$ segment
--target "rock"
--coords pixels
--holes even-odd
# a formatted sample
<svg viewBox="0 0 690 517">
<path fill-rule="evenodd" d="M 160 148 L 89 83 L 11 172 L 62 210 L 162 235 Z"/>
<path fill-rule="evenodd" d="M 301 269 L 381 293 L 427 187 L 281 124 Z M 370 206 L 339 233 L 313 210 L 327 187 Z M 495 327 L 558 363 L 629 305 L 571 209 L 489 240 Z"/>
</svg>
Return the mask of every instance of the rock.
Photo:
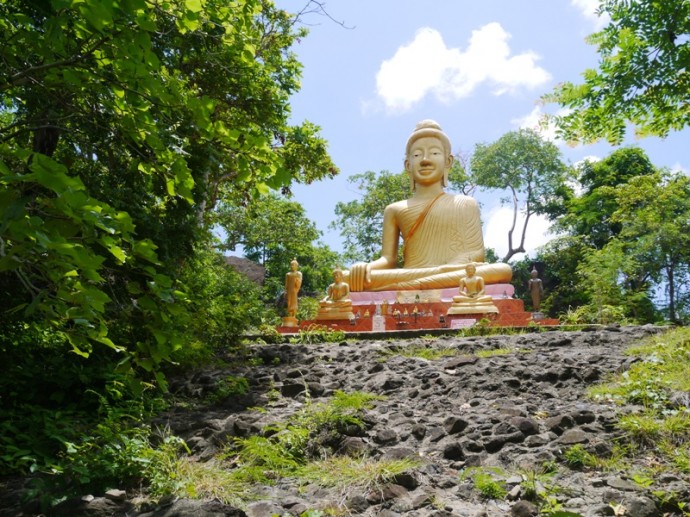
<svg viewBox="0 0 690 517">
<path fill-rule="evenodd" d="M 369 507 L 369 503 L 366 498 L 362 495 L 358 494 L 354 494 L 346 499 L 345 505 L 347 508 L 349 510 L 356 513 L 361 513 L 365 511 Z"/>
<path fill-rule="evenodd" d="M 338 451 L 341 454 L 353 457 L 364 457 L 370 450 L 369 446 L 362 438 L 346 436 L 341 442 Z"/>
<path fill-rule="evenodd" d="M 613 515 L 612 502 L 626 509 L 626 515 L 645 517 L 657 516 L 669 509 L 655 508 L 653 491 L 661 489 L 678 494 L 678 500 L 690 500 L 687 476 L 681 473 L 661 473 L 647 489 L 618 474 L 570 470 L 561 462 L 563 451 L 580 442 L 596 456 L 610 457 L 612 444 L 621 439 L 618 411 L 640 410 L 629 405 L 618 408 L 585 400 L 585 391 L 592 381 L 629 368 L 635 361 L 622 353 L 633 340 L 653 332 L 653 327 L 623 327 L 608 331 L 594 325 L 588 332 L 551 331 L 526 335 L 459 337 L 453 335 L 396 342 L 359 339 L 335 344 L 248 345 L 241 358 L 227 355 L 225 365 L 170 377 L 171 392 L 180 397 L 207 396 L 218 382 L 229 375 L 248 378 L 250 394 L 214 405 L 175 405 L 152 421 L 153 426 L 169 430 L 186 441 L 193 452 L 191 460 L 212 459 L 235 437 L 261 436 L 278 439 L 268 426 L 298 423 L 303 414 L 317 415 L 328 403 L 323 396 L 360 391 L 384 397 L 359 416 L 364 424 L 333 423 L 310 435 L 307 450 L 308 460 L 349 456 L 356 468 L 366 469 L 381 461 L 421 460 L 419 465 L 367 489 L 323 487 L 290 478 L 272 478 L 270 484 L 258 484 L 247 511 L 251 515 L 298 515 L 312 509 L 337 508 L 354 515 L 415 517 L 535 515 L 534 503 L 519 499 L 526 496 L 520 472 L 538 472 L 546 462 L 559 461 L 559 471 L 548 483 L 563 490 L 557 497 L 564 510 L 587 516 Z M 77 497 L 56 505 L 56 515 L 110 516 L 121 515 L 156 517 L 247 515 L 240 510 L 213 501 L 170 498 L 160 501 L 134 500 L 134 490 L 123 498 Z M 460 470 L 472 467 L 502 470 L 511 501 L 481 500 L 470 479 L 461 479 Z M 18 502 L 29 488 L 0 477 L 0 517 L 41 514 L 39 505 L 22 507 Z M 395 352 L 409 345 L 455 349 L 466 355 L 446 360 L 426 360 L 396 356 Z M 477 360 L 474 352 L 505 347 L 531 352 Z M 648 454 L 639 454 L 631 459 L 631 472 L 639 469 Z M 221 465 L 230 470 L 238 464 L 231 453 Z M 670 394 L 678 404 L 684 403 L 684 391 Z M 382 362 L 381 349 L 394 352 Z M 264 468 L 266 476 L 276 476 L 272 469 Z M 253 365 L 240 364 L 250 358 Z"/>
<path fill-rule="evenodd" d="M 509 423 L 516 428 L 523 434 L 526 436 L 534 435 L 539 433 L 539 424 L 533 419 L 519 416 L 515 416 L 509 420 Z"/>
<path fill-rule="evenodd" d="M 306 388 L 305 384 L 301 383 L 286 383 L 280 388 L 281 394 L 285 397 L 295 397 L 300 394 L 304 392 Z"/>
<path fill-rule="evenodd" d="M 462 356 L 454 358 L 448 361 L 444 365 L 444 369 L 449 370 L 454 370 L 458 368 L 463 366 L 475 364 L 478 360 L 478 356 L 473 356 L 467 355 L 469 356 Z"/>
<path fill-rule="evenodd" d="M 246 513 L 248 517 L 265 517 L 270 516 L 275 514 L 280 515 L 282 514 L 282 508 L 270 502 L 266 501 L 259 501 L 261 502 L 252 503 L 248 505 Z M 184 515 L 183 513 L 178 515 Z"/>
<path fill-rule="evenodd" d="M 381 444 L 387 444 L 396 443 L 398 440 L 398 436 L 396 432 L 392 429 L 382 429 L 377 432 L 374 438 L 375 442 Z"/>
<path fill-rule="evenodd" d="M 550 430 L 554 432 L 558 435 L 560 435 L 567 429 L 572 428 L 575 424 L 574 419 L 569 415 L 559 415 L 553 417 L 547 418 L 544 423 L 546 427 Z"/>
<path fill-rule="evenodd" d="M 461 445 L 457 442 L 453 442 L 448 444 L 444 446 L 443 451 L 443 458 L 450 460 L 460 460 L 464 459 L 464 453 Z"/>
<path fill-rule="evenodd" d="M 624 505 L 628 511 L 628 515 L 638 517 L 655 517 L 659 515 L 659 511 L 651 498 L 643 496 L 638 496 L 628 499 L 626 499 Z"/>
<path fill-rule="evenodd" d="M 405 459 L 418 458 L 418 452 L 412 448 L 402 447 L 394 447 L 386 450 L 383 455 L 381 459 L 388 460 L 398 460 Z"/>
<path fill-rule="evenodd" d="M 413 426 L 411 430 L 412 435 L 418 440 L 422 440 L 426 434 L 427 429 L 425 425 L 421 424 L 418 423 Z"/>
<path fill-rule="evenodd" d="M 389 484 L 379 489 L 373 490 L 366 496 L 366 499 L 369 504 L 379 504 L 386 501 L 407 496 L 407 490 L 402 486 L 393 484 Z"/>
<path fill-rule="evenodd" d="M 639 489 L 638 485 L 637 485 L 632 482 L 617 476 L 616 477 L 612 477 L 605 480 L 607 486 L 618 490 L 631 491 L 635 491 Z"/>
<path fill-rule="evenodd" d="M 542 434 L 529 436 L 525 440 L 525 444 L 529 447 L 540 447 L 545 445 L 551 442 L 551 439 L 549 435 L 545 433 Z"/>
<path fill-rule="evenodd" d="M 459 433 L 466 429 L 468 425 L 467 421 L 459 417 L 455 416 L 449 416 L 444 420 L 443 425 L 445 430 L 447 434 L 451 435 Z"/>
<path fill-rule="evenodd" d="M 522 488 L 519 484 L 514 486 L 513 487 L 506 496 L 506 500 L 511 501 L 515 501 L 519 499 L 521 495 L 522 491 Z"/>
<path fill-rule="evenodd" d="M 539 512 L 537 506 L 530 502 L 525 500 L 521 500 L 512 505 L 511 510 L 511 515 L 514 517 L 530 517 L 537 516 Z"/>
<path fill-rule="evenodd" d="M 410 472 L 405 472 L 396 475 L 392 478 L 392 482 L 405 488 L 410 491 L 415 490 L 419 486 L 420 482 L 418 478 L 414 473 Z"/>
<path fill-rule="evenodd" d="M 565 431 L 557 441 L 559 443 L 565 445 L 572 445 L 582 443 L 587 443 L 589 440 L 588 434 L 580 429 L 570 429 Z"/>
<path fill-rule="evenodd" d="M 111 489 L 106 491 L 104 495 L 106 499 L 116 502 L 120 502 L 125 500 L 127 496 L 126 492 L 123 490 L 115 489 Z"/>
<path fill-rule="evenodd" d="M 484 444 L 485 449 L 490 453 L 494 453 L 499 451 L 507 443 L 521 443 L 525 438 L 521 432 L 517 431 L 509 434 L 494 435 L 489 438 Z"/>
</svg>

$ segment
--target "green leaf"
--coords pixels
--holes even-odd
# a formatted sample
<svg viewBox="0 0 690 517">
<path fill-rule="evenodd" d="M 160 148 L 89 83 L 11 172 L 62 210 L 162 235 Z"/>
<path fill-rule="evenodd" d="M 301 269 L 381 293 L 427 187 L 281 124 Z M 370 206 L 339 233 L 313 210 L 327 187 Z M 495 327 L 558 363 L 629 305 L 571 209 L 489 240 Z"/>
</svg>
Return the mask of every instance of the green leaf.
<svg viewBox="0 0 690 517">
<path fill-rule="evenodd" d="M 189 10 L 193 12 L 199 12 L 203 9 L 202 0 L 185 0 L 185 7 Z"/>
</svg>

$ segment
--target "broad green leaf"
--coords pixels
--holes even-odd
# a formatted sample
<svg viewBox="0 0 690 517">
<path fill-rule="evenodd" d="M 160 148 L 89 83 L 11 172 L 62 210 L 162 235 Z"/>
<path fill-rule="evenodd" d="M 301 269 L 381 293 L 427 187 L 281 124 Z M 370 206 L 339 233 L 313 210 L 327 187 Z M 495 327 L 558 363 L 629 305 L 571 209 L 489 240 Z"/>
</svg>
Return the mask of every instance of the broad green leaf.
<svg viewBox="0 0 690 517">
<path fill-rule="evenodd" d="M 185 0 L 185 7 L 189 10 L 196 13 L 197 12 L 201 11 L 203 9 L 202 0 Z"/>
</svg>

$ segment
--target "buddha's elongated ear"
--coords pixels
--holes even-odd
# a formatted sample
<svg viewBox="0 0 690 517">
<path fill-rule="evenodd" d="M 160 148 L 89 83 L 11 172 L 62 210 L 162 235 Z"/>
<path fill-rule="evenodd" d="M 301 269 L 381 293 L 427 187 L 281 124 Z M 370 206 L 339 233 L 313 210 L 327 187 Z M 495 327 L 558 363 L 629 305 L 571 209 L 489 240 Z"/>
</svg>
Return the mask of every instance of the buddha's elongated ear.
<svg viewBox="0 0 690 517">
<path fill-rule="evenodd" d="M 448 187 L 449 183 L 449 173 L 451 168 L 454 161 L 454 156 L 452 155 L 448 155 L 446 162 L 446 166 L 445 166 L 442 183 L 443 188 Z"/>
<path fill-rule="evenodd" d="M 414 180 L 413 172 L 412 171 L 409 167 L 410 163 L 407 159 L 404 162 L 404 166 L 409 178 L 410 184 L 410 188 L 411 192 L 414 192 L 416 188 L 416 183 Z"/>
</svg>

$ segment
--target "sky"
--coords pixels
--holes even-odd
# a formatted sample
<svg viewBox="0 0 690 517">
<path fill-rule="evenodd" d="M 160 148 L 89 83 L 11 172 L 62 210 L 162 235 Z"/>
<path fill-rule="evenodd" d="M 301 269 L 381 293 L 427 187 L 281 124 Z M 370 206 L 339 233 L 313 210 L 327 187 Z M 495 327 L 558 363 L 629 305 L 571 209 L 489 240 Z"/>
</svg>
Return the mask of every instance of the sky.
<svg viewBox="0 0 690 517">
<path fill-rule="evenodd" d="M 560 107 L 539 103 L 540 97 L 564 81 L 580 82 L 586 68 L 597 68 L 598 57 L 595 47 L 586 44 L 585 37 L 604 26 L 606 21 L 595 14 L 597 0 L 485 0 L 481 1 L 451 0 L 333 0 L 322 3 L 331 18 L 308 13 L 302 18 L 310 32 L 293 49 L 303 66 L 301 91 L 291 98 L 293 124 L 308 120 L 321 127 L 321 135 L 329 142 L 328 151 L 341 174 L 335 178 L 293 188 L 294 199 L 303 205 L 307 215 L 323 233 L 322 241 L 336 251 L 343 251 L 341 235 L 327 226 L 335 219 L 335 203 L 354 200 L 362 195 L 347 178 L 368 171 L 402 172 L 406 141 L 418 120 L 435 119 L 450 138 L 453 153 L 471 154 L 477 143 L 492 143 L 506 133 L 523 127 L 535 128 L 542 112 L 555 113 Z M 666 137 L 637 139 L 631 131 L 623 145 L 636 145 L 644 149 L 655 166 L 690 171 L 689 129 Z M 505 255 L 512 208 L 500 206 L 501 191 L 483 191 L 475 194 L 482 206 L 485 245 Z M 556 140 L 566 163 L 605 157 L 616 149 L 604 143 L 572 147 Z M 544 219 L 531 219 L 526 246 L 532 257 L 536 248 L 553 238 Z M 277 5 L 291 12 L 300 11 L 308 0 L 278 0 Z M 543 136 L 554 139 L 554 134 L 546 130 Z"/>
</svg>

